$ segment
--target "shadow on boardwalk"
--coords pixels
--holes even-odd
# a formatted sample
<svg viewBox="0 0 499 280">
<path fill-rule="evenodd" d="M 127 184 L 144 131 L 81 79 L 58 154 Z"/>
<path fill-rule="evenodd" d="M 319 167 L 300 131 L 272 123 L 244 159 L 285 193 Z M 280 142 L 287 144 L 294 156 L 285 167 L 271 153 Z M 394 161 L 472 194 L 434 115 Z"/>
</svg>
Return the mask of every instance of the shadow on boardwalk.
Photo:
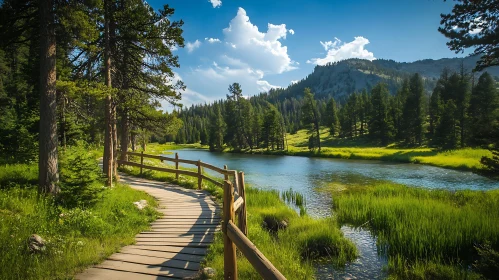
<svg viewBox="0 0 499 280">
<path fill-rule="evenodd" d="M 117 279 L 121 280 L 132 279 L 187 279 L 196 277 L 209 246 L 213 241 L 215 232 L 220 230 L 220 208 L 205 191 L 190 190 L 175 185 L 129 176 L 121 173 L 121 181 L 136 189 L 145 191 L 160 201 L 158 211 L 164 215 L 151 224 L 151 230 L 136 235 L 136 244 L 122 248 L 119 253 L 115 253 L 102 263 L 88 269 L 76 276 L 76 279 L 104 279 L 108 280 Z"/>
</svg>

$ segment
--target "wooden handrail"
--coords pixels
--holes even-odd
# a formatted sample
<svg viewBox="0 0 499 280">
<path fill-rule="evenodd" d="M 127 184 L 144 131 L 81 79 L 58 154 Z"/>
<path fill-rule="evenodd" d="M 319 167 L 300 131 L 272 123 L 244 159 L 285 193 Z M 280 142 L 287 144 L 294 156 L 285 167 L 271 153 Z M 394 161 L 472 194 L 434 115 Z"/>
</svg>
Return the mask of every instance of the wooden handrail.
<svg viewBox="0 0 499 280">
<path fill-rule="evenodd" d="M 237 273 L 236 248 L 241 251 L 259 274 L 265 279 L 286 279 L 256 247 L 247 237 L 248 232 L 247 225 L 247 204 L 245 190 L 244 173 L 233 170 L 229 170 L 225 164 L 224 169 L 199 161 L 180 159 L 177 152 L 174 158 L 131 152 L 124 152 L 122 155 L 125 159 L 127 155 L 140 156 L 140 163 L 123 160 L 116 161 L 121 165 L 128 165 L 140 168 L 140 174 L 145 169 L 171 173 L 175 173 L 177 181 L 180 175 L 192 176 L 198 178 L 198 188 L 201 189 L 202 185 L 202 180 L 206 180 L 218 186 L 223 187 L 223 220 L 222 229 L 224 237 L 224 279 L 238 279 Z M 144 165 L 144 158 L 158 159 L 162 161 L 169 161 L 175 163 L 175 168 L 170 168 Z M 224 176 L 223 183 L 216 180 L 203 174 L 203 167 L 212 170 Z M 198 167 L 196 171 L 183 170 L 179 168 L 179 163 L 193 164 Z M 236 213 L 238 217 L 238 227 L 234 224 Z M 229 179 L 230 175 L 234 177 L 234 185 Z M 233 199 L 237 194 L 237 200 Z"/>
<path fill-rule="evenodd" d="M 255 269 L 262 277 L 264 279 L 280 279 L 278 280 L 286 279 L 273 265 L 258 249 L 244 234 L 232 221 L 229 221 L 227 225 L 226 232 L 227 235 L 230 239 L 243 254 L 252 265 Z"/>
</svg>

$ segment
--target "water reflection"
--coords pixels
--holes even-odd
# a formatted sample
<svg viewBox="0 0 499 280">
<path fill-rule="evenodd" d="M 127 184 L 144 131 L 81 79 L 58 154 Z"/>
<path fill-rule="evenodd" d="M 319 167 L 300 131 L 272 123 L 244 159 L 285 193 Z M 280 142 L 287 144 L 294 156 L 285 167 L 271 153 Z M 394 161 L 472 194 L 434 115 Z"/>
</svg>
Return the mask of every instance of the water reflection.
<svg viewBox="0 0 499 280">
<path fill-rule="evenodd" d="M 178 150 L 179 157 L 184 159 L 199 160 L 221 167 L 228 164 L 229 169 L 244 171 L 246 182 L 256 187 L 264 189 L 274 189 L 282 192 L 291 189 L 300 193 L 305 197 L 307 213 L 314 217 L 322 217 L 331 216 L 334 192 L 354 186 L 373 184 L 382 180 L 418 187 L 423 187 L 432 189 L 439 188 L 454 190 L 466 189 L 483 190 L 495 189 L 499 188 L 499 182 L 469 172 L 445 169 L 431 166 L 412 164 L 393 163 L 378 161 L 332 159 L 283 156 L 253 155 L 222 153 L 213 153 L 203 150 Z M 379 257 L 376 245 L 376 239 L 366 230 L 343 226 L 342 230 L 346 237 L 350 238 L 358 247 L 360 256 L 357 260 L 346 266 L 344 270 L 335 270 L 329 265 L 318 265 L 317 279 L 383 279 L 387 276 L 382 268 L 387 262 L 386 257 Z"/>
</svg>

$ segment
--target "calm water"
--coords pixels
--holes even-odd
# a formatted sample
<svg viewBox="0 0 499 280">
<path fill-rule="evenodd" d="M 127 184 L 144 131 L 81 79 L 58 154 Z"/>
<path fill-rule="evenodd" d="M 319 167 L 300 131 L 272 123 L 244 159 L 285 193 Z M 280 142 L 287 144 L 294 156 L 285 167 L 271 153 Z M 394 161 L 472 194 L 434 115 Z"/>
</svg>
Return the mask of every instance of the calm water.
<svg viewBox="0 0 499 280">
<path fill-rule="evenodd" d="M 307 204 L 307 213 L 312 216 L 319 217 L 331 215 L 332 197 L 326 188 L 346 188 L 353 185 L 362 185 L 380 181 L 390 181 L 407 185 L 434 189 L 441 188 L 452 190 L 468 189 L 479 190 L 499 189 L 499 182 L 468 172 L 452 170 L 429 166 L 413 164 L 390 163 L 380 161 L 348 160 L 283 156 L 252 155 L 221 153 L 214 153 L 204 150 L 186 150 L 177 150 L 181 159 L 200 160 L 221 167 L 227 164 L 229 168 L 245 172 L 245 181 L 255 187 L 266 189 L 287 190 L 292 189 L 301 193 L 305 196 Z M 343 226 L 341 231 L 357 245 L 361 256 L 354 262 L 348 265 L 344 270 L 338 271 L 327 265 L 321 265 L 317 267 L 317 278 L 322 279 L 384 279 L 386 275 L 382 268 L 387 262 L 386 258 L 378 255 L 376 247 L 376 239 L 366 230 Z"/>
</svg>

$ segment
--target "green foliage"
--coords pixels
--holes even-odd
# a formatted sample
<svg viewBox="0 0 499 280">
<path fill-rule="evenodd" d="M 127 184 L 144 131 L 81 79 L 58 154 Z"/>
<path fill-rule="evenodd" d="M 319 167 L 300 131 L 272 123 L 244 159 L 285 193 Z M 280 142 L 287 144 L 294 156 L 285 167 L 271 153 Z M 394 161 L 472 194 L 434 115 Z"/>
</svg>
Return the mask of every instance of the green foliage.
<svg viewBox="0 0 499 280">
<path fill-rule="evenodd" d="M 493 249 L 489 241 L 483 244 L 475 247 L 479 257 L 477 261 L 473 265 L 477 272 L 478 272 L 488 279 L 493 279 L 498 275 L 499 271 L 499 252 Z"/>
<path fill-rule="evenodd" d="M 451 14 L 441 14 L 441 23 L 443 26 L 438 29 L 443 35 L 450 39 L 447 44 L 451 50 L 458 52 L 462 52 L 469 47 L 474 49 L 473 55 L 482 55 L 476 66 L 475 70 L 482 70 L 487 67 L 492 66 L 499 65 L 499 52 L 496 39 L 499 35 L 496 24 L 499 20 L 499 1 L 495 0 L 471 1 L 459 0 L 454 6 Z"/>
<path fill-rule="evenodd" d="M 372 108 L 370 121 L 369 125 L 370 129 L 370 135 L 375 139 L 379 141 L 386 146 L 393 135 L 393 125 L 389 117 L 388 112 L 388 103 L 389 93 L 386 84 L 377 84 L 373 89 L 371 95 L 371 102 Z"/>
<path fill-rule="evenodd" d="M 150 222 L 157 218 L 157 213 L 153 208 L 156 204 L 155 200 L 146 194 L 122 185 L 102 191 L 103 198 L 93 205 L 84 209 L 78 207 L 69 209 L 57 205 L 53 197 L 39 197 L 35 185 L 22 187 L 13 185 L 8 189 L 0 189 L 0 267 L 10 269 L 0 269 L 0 279 L 59 279 L 71 277 L 86 267 L 103 260 L 108 256 L 117 251 L 123 246 L 134 242 L 136 234 L 147 229 Z M 46 249 L 43 253 L 35 254 L 30 253 L 27 247 L 27 238 L 33 234 L 37 234 L 46 240 Z M 142 199 L 147 200 L 150 206 L 140 212 L 132 203 Z M 24 170 L 28 171 L 23 181 L 31 181 L 31 170 L 36 170 L 36 166 L 24 165 Z M 21 166 L 16 164 L 15 169 L 21 170 Z"/>
<path fill-rule="evenodd" d="M 454 265 L 460 270 L 464 272 L 466 264 L 470 265 L 478 256 L 474 245 L 489 242 L 495 250 L 499 247 L 499 241 L 497 233 L 499 229 L 499 212 L 490 210 L 499 208 L 499 192 L 495 191 L 482 192 L 476 191 L 461 191 L 451 192 L 444 190 L 429 190 L 384 183 L 375 186 L 346 190 L 336 196 L 334 207 L 340 221 L 357 225 L 366 224 L 378 237 L 378 246 L 387 251 L 390 260 L 395 268 L 404 267 L 408 264 L 417 266 L 418 262 L 431 262 L 444 265 Z"/>
<path fill-rule="evenodd" d="M 80 141 L 77 145 L 69 147 L 61 153 L 60 161 L 61 191 L 57 198 L 60 203 L 66 207 L 87 207 L 93 205 L 100 199 L 101 193 L 104 190 L 103 183 L 102 173 L 98 165 L 98 162 L 93 154 L 89 150 L 87 145 Z"/>
<path fill-rule="evenodd" d="M 494 141 L 494 139 L 499 139 L 499 96 L 496 83 L 490 75 L 486 72 L 480 76 L 476 85 L 472 92 L 471 97 L 469 110 L 470 122 L 470 142 L 474 145 L 486 145 Z"/>
<path fill-rule="evenodd" d="M 305 88 L 304 93 L 304 99 L 303 104 L 301 109 L 302 111 L 301 119 L 303 124 L 308 128 L 310 136 L 309 141 L 309 149 L 314 149 L 318 147 L 319 154 L 321 150 L 319 126 L 320 122 L 320 116 L 317 108 L 317 104 L 313 94 L 309 88 Z"/>
</svg>

